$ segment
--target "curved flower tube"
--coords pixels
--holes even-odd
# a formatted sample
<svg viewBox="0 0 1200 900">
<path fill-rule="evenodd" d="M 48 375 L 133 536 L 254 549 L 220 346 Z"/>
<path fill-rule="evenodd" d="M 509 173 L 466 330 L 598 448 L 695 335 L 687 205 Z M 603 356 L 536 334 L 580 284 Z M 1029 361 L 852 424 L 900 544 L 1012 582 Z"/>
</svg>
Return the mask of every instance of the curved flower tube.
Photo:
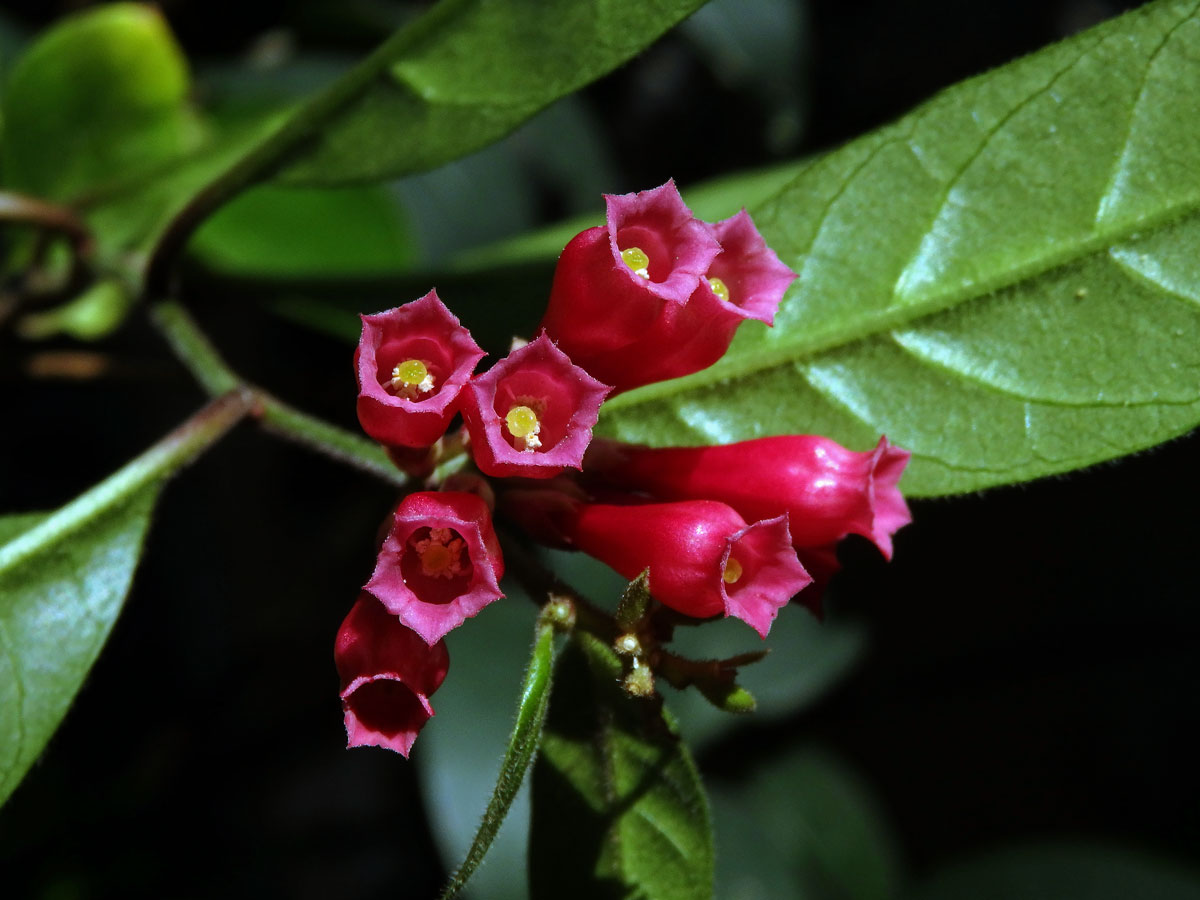
<svg viewBox="0 0 1200 900">
<path fill-rule="evenodd" d="M 856 453 L 821 435 L 788 435 L 715 446 L 651 448 L 626 445 L 613 441 L 598 441 L 588 456 L 588 471 L 621 488 L 641 491 L 661 500 L 713 499 L 726 503 L 750 520 L 788 513 L 792 539 L 797 548 L 824 546 L 854 533 L 871 539 L 887 559 L 892 556 L 892 535 L 912 518 L 897 485 L 911 454 L 890 444 L 884 436 L 873 450 Z"/>
<path fill-rule="evenodd" d="M 749 318 L 771 325 L 783 296 L 796 275 L 777 258 L 744 210 L 734 216 L 709 227 L 723 248 L 685 305 L 666 304 L 657 319 L 632 343 L 595 361 L 593 374 L 611 384 L 617 392 L 654 382 L 687 375 L 705 369 L 721 358 L 728 349 L 738 327 Z"/>
<path fill-rule="evenodd" d="M 708 500 L 624 505 L 580 503 L 574 509 L 562 528 L 571 545 L 603 561 L 630 580 L 648 568 L 650 593 L 662 603 L 684 614 L 701 618 L 721 614 L 742 618 L 764 638 L 779 609 L 812 581 L 792 549 L 786 514 L 749 524 L 726 504 Z"/>
</svg>

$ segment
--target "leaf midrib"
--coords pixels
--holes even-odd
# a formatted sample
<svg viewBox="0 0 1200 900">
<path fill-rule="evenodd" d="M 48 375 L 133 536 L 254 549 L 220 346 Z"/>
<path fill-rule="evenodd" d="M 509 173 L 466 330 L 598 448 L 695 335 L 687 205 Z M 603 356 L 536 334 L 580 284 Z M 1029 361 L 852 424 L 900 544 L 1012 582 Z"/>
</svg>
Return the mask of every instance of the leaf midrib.
<svg viewBox="0 0 1200 900">
<path fill-rule="evenodd" d="M 1163 207 L 1159 212 L 1134 218 L 1107 229 L 1097 227 L 1091 237 L 1071 244 L 1069 250 L 1030 256 L 1025 263 L 1002 271 L 993 278 L 928 296 L 926 301 L 893 306 L 848 323 L 846 327 L 809 332 L 779 345 L 750 347 L 735 357 L 727 357 L 708 369 L 672 381 L 656 383 L 608 400 L 603 409 L 620 410 L 791 364 L 798 364 L 818 355 L 919 322 L 972 300 L 983 298 L 1114 247 L 1134 237 L 1140 230 L 1155 231 L 1182 219 L 1200 209 L 1200 197 L 1193 195 Z M 1178 29 L 1200 12 L 1199 2 L 1166 31 L 1145 62 L 1142 84 L 1129 108 L 1125 137 L 1115 157 L 1108 184 L 1098 202 L 1096 225 L 1114 186 L 1115 175 L 1129 151 L 1133 119 L 1144 96 L 1146 79 L 1150 67 Z M 884 130 L 895 134 L 879 141 L 839 187 L 836 195 L 840 196 L 869 161 L 891 146 L 911 142 L 912 132 L 941 99 L 934 97 L 925 106 Z M 1029 96 L 1042 94 L 1085 56 L 1113 35 L 1103 27 L 1093 43 L 1052 75 L 1046 85 Z M 828 218 L 828 203 L 804 255 L 806 261 Z M 969 160 L 947 183 L 947 195 L 969 164 Z M 970 159 L 975 159 L 997 131 L 993 128 Z M 1005 122 L 1030 101 L 1027 96 L 1004 117 Z M 791 187 L 790 183 L 767 202 L 774 202 Z M 924 230 L 917 252 L 930 231 L 931 225 Z M 898 296 L 893 288 L 892 301 Z"/>
</svg>

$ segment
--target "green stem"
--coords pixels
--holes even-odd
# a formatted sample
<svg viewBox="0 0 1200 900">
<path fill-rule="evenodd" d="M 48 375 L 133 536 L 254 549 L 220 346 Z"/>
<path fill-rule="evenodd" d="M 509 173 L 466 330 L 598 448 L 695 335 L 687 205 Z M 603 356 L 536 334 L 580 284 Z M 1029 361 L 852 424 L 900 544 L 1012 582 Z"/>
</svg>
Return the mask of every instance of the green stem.
<svg viewBox="0 0 1200 900">
<path fill-rule="evenodd" d="M 151 316 L 177 356 L 209 394 L 215 396 L 234 390 L 242 391 L 252 398 L 252 413 L 270 432 L 376 476 L 399 487 L 407 486 L 409 479 L 393 465 L 379 445 L 293 408 L 264 390 L 244 380 L 222 358 L 182 305 L 174 301 L 163 301 L 152 307 Z"/>
<path fill-rule="evenodd" d="M 253 408 L 253 395 L 241 390 L 227 393 L 214 400 L 157 443 L 100 483 L 57 511 L 40 524 L 0 549 L 0 569 L 11 567 L 30 555 L 77 529 L 80 523 L 94 517 L 98 511 L 113 505 L 155 482 L 171 475 L 220 438 Z"/>
<path fill-rule="evenodd" d="M 391 462 L 380 446 L 366 439 L 289 406 L 266 392 L 259 390 L 257 394 L 259 402 L 258 415 L 266 430 L 348 465 L 374 475 L 399 487 L 407 487 L 410 479 Z"/>
<path fill-rule="evenodd" d="M 209 395 L 215 396 L 243 385 L 243 381 L 226 363 L 204 333 L 199 328 L 183 306 L 172 300 L 155 305 L 151 310 L 151 318 L 165 337 L 175 354 Z"/>
<path fill-rule="evenodd" d="M 535 631 L 534 646 L 522 688 L 516 721 L 503 758 L 497 783 L 486 809 L 480 826 L 464 859 L 439 896 L 439 900 L 452 900 L 462 889 L 483 860 L 508 812 L 539 747 L 550 696 L 550 688 L 554 666 L 554 625 L 539 621 Z"/>
<path fill-rule="evenodd" d="M 163 295 L 171 265 L 197 227 L 214 211 L 245 189 L 277 172 L 322 129 L 326 122 L 365 91 L 407 48 L 420 46 L 426 35 L 448 17 L 455 15 L 466 0 L 447 0 L 386 40 L 360 65 L 319 93 L 293 113 L 271 136 L 248 152 L 196 194 L 165 229 L 151 252 L 146 275 L 147 292 L 150 296 Z"/>
</svg>

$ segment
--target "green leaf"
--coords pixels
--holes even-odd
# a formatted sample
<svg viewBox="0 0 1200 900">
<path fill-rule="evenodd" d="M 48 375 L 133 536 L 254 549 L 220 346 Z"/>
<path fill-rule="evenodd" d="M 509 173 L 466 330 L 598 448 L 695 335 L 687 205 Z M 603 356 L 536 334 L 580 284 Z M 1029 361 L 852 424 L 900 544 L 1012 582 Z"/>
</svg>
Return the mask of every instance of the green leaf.
<svg viewBox="0 0 1200 900">
<path fill-rule="evenodd" d="M 629 698 L 617 686 L 622 664 L 609 648 L 585 633 L 578 634 L 561 656 L 556 675 L 556 689 L 533 779 L 533 812 L 530 839 L 531 898 L 638 898 L 642 900 L 700 900 L 713 896 L 713 851 L 708 806 L 695 766 L 669 719 L 651 702 Z"/>
<path fill-rule="evenodd" d="M 293 141 L 303 139 L 279 177 L 289 183 L 332 184 L 391 177 L 436 167 L 497 140 L 549 103 L 578 89 L 630 59 L 705 2 L 697 0 L 447 0 L 395 36 L 362 65 L 330 90 L 340 100 L 331 111 L 318 100 L 299 113 Z"/>
<path fill-rule="evenodd" d="M 65 19 L 40 37 L 13 67 L 3 98 L 4 137 L 0 149 L 0 165 L 6 186 L 53 200 L 72 200 L 98 189 L 138 178 L 194 147 L 201 133 L 188 105 L 189 78 L 186 63 L 159 11 L 144 4 L 120 3 L 99 7 Z"/>
<path fill-rule="evenodd" d="M 721 362 L 702 373 L 616 397 L 603 410 L 601 432 L 656 444 L 727 442 L 776 433 L 815 432 L 864 449 L 882 433 L 915 454 L 903 485 L 910 495 L 949 494 L 1066 471 L 1144 448 L 1185 432 L 1200 422 L 1200 261 L 1200 92 L 1200 21 L 1195 0 L 1162 0 L 946 91 L 907 117 L 818 160 L 773 199 L 751 210 L 769 243 L 800 275 L 771 330 L 749 323 Z"/>
<path fill-rule="evenodd" d="M 537 751 L 548 707 L 554 660 L 554 628 L 549 624 L 539 623 L 530 660 L 523 683 L 516 721 L 501 764 L 499 777 L 480 826 L 463 862 L 452 876 L 441 897 L 448 900 L 460 891 L 483 860 L 511 806 Z"/>
<path fill-rule="evenodd" d="M 190 246 L 191 254 L 210 267 L 228 273 L 257 276 L 322 277 L 370 277 L 402 271 L 412 263 L 415 253 L 410 232 L 398 203 L 385 189 L 365 186 L 335 189 L 298 188 L 263 185 L 243 194 L 224 207 L 197 232 Z"/>
<path fill-rule="evenodd" d="M 1136 897 L 1157 900 L 1200 900 L 1200 871 L 1115 847 L 1081 843 L 1077 844 L 1049 844 L 993 852 L 959 864 L 935 876 L 909 894 L 910 900 L 960 900 L 968 897 L 974 900 L 1131 900 Z"/>
<path fill-rule="evenodd" d="M 32 765 L 66 713 L 115 622 L 132 579 L 155 500 L 164 478 L 222 435 L 248 410 L 248 400 L 236 394 L 208 406 L 188 423 L 92 489 L 52 514 L 0 517 L 0 640 L 0 803 L 5 801 Z"/>
<path fill-rule="evenodd" d="M 4 801 L 19 783 L 57 727 L 99 653 L 119 613 L 135 569 L 159 485 L 155 483 L 94 511 L 85 520 L 72 522 L 66 527 L 55 527 L 60 517 L 7 517 L 25 526 L 42 525 L 0 547 L 0 698 L 0 802 Z M 17 523 L 7 523 L 3 530 L 11 533 Z"/>
<path fill-rule="evenodd" d="M 413 23 L 401 29 L 359 65 L 285 117 L 279 125 L 196 194 L 163 235 L 153 251 L 148 279 L 152 291 L 165 286 L 169 264 L 196 226 L 242 189 L 269 178 L 293 185 L 339 185 L 391 178 L 429 169 L 479 149 L 500 138 L 553 101 L 576 90 L 628 60 L 705 2 L 698 0 L 443 0 Z"/>
<path fill-rule="evenodd" d="M 736 783 L 718 782 L 710 786 L 716 826 L 717 860 L 717 897 L 787 897 L 799 900 L 889 900 L 898 896 L 903 882 L 896 843 L 882 819 L 877 803 L 855 774 L 830 755 L 810 747 L 798 747 L 757 766 Z"/>
</svg>

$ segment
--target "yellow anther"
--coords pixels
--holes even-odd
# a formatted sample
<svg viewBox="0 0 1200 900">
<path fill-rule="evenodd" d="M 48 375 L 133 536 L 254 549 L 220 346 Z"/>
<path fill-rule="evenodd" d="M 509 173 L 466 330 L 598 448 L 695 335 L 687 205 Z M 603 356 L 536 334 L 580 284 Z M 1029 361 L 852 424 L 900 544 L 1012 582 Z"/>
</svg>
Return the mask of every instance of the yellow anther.
<svg viewBox="0 0 1200 900">
<path fill-rule="evenodd" d="M 508 412 L 505 418 L 507 427 L 512 436 L 518 438 L 527 438 L 540 430 L 540 423 L 535 411 L 527 406 L 514 406 Z"/>
<path fill-rule="evenodd" d="M 410 359 L 402 362 L 393 368 L 390 385 L 395 395 L 405 400 L 414 401 L 419 400 L 434 390 L 434 378 L 422 361 L 417 359 Z"/>
<path fill-rule="evenodd" d="M 724 282 L 719 278 L 714 277 L 708 279 L 708 283 L 715 294 L 724 302 L 730 302 L 730 291 Z"/>
<path fill-rule="evenodd" d="M 726 584 L 734 584 L 742 577 L 743 571 L 742 565 L 735 558 L 730 557 L 727 562 L 723 574 L 723 579 Z"/>
<path fill-rule="evenodd" d="M 429 375 L 426 365 L 422 361 L 415 359 L 409 359 L 399 364 L 393 369 L 392 376 L 393 382 L 398 381 L 405 384 L 416 386 L 421 384 Z"/>
<path fill-rule="evenodd" d="M 648 269 L 650 262 L 648 255 L 639 247 L 631 247 L 621 251 L 621 257 L 625 264 L 638 276 L 645 279 L 649 279 L 649 274 Z"/>
</svg>

